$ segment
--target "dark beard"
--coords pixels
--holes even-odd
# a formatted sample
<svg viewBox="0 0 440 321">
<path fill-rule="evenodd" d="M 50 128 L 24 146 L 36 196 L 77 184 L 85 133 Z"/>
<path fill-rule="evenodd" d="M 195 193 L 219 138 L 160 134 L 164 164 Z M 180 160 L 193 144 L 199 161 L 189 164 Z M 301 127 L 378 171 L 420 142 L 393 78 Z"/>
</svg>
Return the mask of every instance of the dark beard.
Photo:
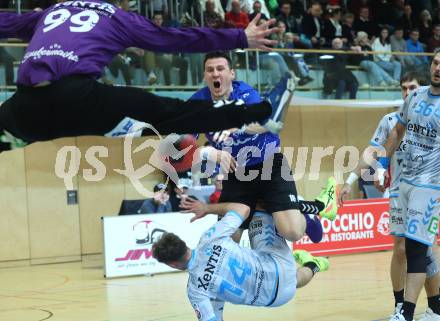
<svg viewBox="0 0 440 321">
<path fill-rule="evenodd" d="M 436 88 L 440 88 L 440 82 L 434 82 L 432 79 L 430 83 L 431 85 L 432 86 Z"/>
</svg>

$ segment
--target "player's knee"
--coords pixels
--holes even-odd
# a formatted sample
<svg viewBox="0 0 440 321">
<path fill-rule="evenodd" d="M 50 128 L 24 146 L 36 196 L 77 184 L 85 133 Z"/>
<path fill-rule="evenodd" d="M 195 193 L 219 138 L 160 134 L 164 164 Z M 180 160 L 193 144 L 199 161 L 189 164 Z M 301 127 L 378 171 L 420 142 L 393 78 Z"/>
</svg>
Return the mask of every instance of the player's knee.
<svg viewBox="0 0 440 321">
<path fill-rule="evenodd" d="M 428 251 L 426 258 L 427 265 L 427 269 L 426 274 L 427 278 L 431 278 L 435 276 L 440 272 L 439 267 L 438 261 L 436 256 L 435 255 L 432 250 L 430 251 Z"/>
<path fill-rule="evenodd" d="M 280 235 L 289 241 L 297 241 L 301 239 L 304 235 L 306 226 L 306 222 L 303 214 L 295 210 L 296 211 L 279 212 L 273 213 L 274 222 L 277 230 Z"/>
<path fill-rule="evenodd" d="M 397 237 L 394 240 L 394 249 L 393 249 L 395 257 L 396 257 L 399 263 L 404 264 L 406 260 L 406 259 L 405 238 Z"/>
<path fill-rule="evenodd" d="M 407 261 L 407 273 L 426 273 L 427 269 L 427 264 L 426 257 L 428 246 L 419 242 L 407 238 L 405 241 L 405 246 Z"/>
<path fill-rule="evenodd" d="M 285 226 L 280 229 L 277 226 L 278 233 L 287 240 L 292 242 L 300 240 L 304 235 L 304 230 L 301 230 L 300 228 L 293 226 Z"/>
</svg>

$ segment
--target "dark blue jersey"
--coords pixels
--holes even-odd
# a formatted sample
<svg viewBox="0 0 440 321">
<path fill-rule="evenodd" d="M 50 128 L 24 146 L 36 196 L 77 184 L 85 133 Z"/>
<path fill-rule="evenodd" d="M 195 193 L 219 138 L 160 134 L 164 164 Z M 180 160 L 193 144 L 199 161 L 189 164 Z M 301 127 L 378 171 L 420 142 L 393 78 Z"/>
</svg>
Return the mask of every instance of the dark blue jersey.
<svg viewBox="0 0 440 321">
<path fill-rule="evenodd" d="M 245 165 L 255 165 L 263 162 L 265 158 L 272 156 L 278 149 L 280 145 L 280 140 L 278 135 L 269 132 L 261 134 L 255 134 L 253 135 L 245 133 L 242 131 L 238 131 L 231 134 L 229 139 L 220 143 L 214 143 L 213 138 L 214 132 L 206 133 L 206 136 L 211 145 L 216 149 L 229 151 L 234 158 L 239 161 L 245 160 Z M 233 90 L 228 99 L 233 100 L 241 99 L 247 104 L 253 104 L 261 102 L 262 100 L 259 94 L 254 88 L 242 81 L 232 81 Z M 204 87 L 195 93 L 190 99 L 197 100 L 212 100 L 211 94 L 208 87 Z M 241 161 L 239 165 L 244 165 Z"/>
</svg>

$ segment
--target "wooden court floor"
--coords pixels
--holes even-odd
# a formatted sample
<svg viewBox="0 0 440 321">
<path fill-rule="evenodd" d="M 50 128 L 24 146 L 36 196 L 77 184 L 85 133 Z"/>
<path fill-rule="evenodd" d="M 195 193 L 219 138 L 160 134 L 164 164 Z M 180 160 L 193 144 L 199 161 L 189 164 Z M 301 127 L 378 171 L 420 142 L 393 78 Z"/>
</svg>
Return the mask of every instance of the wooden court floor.
<svg viewBox="0 0 440 321">
<path fill-rule="evenodd" d="M 103 278 L 101 256 L 84 257 L 83 262 L 31 266 L 0 269 L 0 321 L 105 321 L 178 321 L 197 320 L 186 298 L 185 290 L 187 278 L 186 273 L 177 273 L 148 276 L 108 279 Z M 368 254 L 363 254 L 332 257 L 330 270 L 317 275 L 307 287 L 299 289 L 294 299 L 285 306 L 277 308 L 258 308 L 225 304 L 225 321 L 255 321 L 259 320 L 288 321 L 300 321 L 329 320 L 333 321 L 378 320 L 387 320 L 392 308 L 393 301 L 388 272 L 390 251 Z M 416 313 L 422 313 L 426 306 L 426 300 L 424 295 L 420 299 Z"/>
</svg>

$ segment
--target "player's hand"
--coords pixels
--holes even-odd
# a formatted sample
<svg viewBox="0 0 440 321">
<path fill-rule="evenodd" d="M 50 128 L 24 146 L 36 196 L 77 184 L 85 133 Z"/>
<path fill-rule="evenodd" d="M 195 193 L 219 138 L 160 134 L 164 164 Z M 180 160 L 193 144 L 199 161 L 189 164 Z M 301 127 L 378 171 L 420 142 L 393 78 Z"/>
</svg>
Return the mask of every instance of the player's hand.
<svg viewBox="0 0 440 321">
<path fill-rule="evenodd" d="M 351 190 L 351 186 L 349 184 L 345 183 L 341 189 L 338 196 L 338 206 L 341 207 L 345 201 L 347 197 L 350 194 Z"/>
<path fill-rule="evenodd" d="M 220 165 L 221 169 L 223 173 L 229 173 L 227 172 L 234 173 L 237 167 L 237 162 L 234 158 L 229 152 L 222 150 L 216 150 L 215 155 L 215 162 Z"/>
<path fill-rule="evenodd" d="M 380 168 L 376 171 L 377 173 L 375 177 L 374 184 L 374 185 L 380 192 L 384 192 L 386 190 L 385 185 L 386 187 L 385 182 L 387 182 L 389 180 L 389 176 L 388 171 L 387 171 Z"/>
<path fill-rule="evenodd" d="M 273 46 L 277 44 L 277 40 L 271 40 L 266 38 L 269 36 L 277 32 L 279 28 L 273 27 L 269 27 L 275 23 L 276 19 L 271 19 L 265 22 L 258 25 L 258 21 L 260 20 L 261 14 L 257 14 L 254 19 L 250 22 L 245 30 L 244 30 L 246 35 L 249 48 L 253 48 L 260 49 L 267 51 L 273 50 L 267 46 Z"/>
<path fill-rule="evenodd" d="M 206 204 L 188 197 L 183 199 L 182 199 L 180 203 L 180 207 L 184 210 L 180 212 L 187 213 L 194 213 L 195 215 L 190 221 L 191 223 L 207 215 L 207 206 Z"/>
<path fill-rule="evenodd" d="M 225 141 L 229 138 L 231 134 L 239 130 L 238 128 L 233 128 L 231 129 L 215 132 L 212 139 L 214 143 L 221 143 Z"/>
</svg>

